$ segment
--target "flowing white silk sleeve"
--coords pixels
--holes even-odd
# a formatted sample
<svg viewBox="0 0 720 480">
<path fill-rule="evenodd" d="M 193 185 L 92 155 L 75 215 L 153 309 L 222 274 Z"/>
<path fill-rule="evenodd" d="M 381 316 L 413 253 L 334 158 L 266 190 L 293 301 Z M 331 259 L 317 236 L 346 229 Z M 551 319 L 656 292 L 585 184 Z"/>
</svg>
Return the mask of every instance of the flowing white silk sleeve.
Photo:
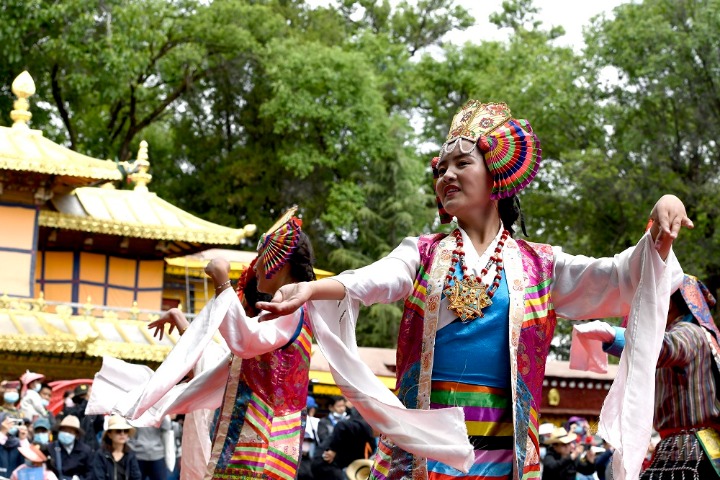
<svg viewBox="0 0 720 480">
<path fill-rule="evenodd" d="M 251 358 L 280 348 L 288 344 L 297 333 L 302 314 L 300 310 L 288 315 L 269 321 L 259 322 L 257 317 L 248 317 L 237 296 L 231 289 L 225 289 L 218 298 L 228 292 L 232 295 L 228 309 L 219 328 L 221 334 L 231 352 L 242 358 Z"/>
<path fill-rule="evenodd" d="M 345 285 L 347 294 L 343 301 L 311 301 L 308 305 L 308 314 L 313 326 L 315 339 L 328 362 L 335 382 L 368 423 L 403 449 L 416 455 L 436 459 L 464 472 L 468 471 L 474 460 L 473 448 L 468 440 L 463 411 L 459 407 L 431 410 L 418 410 L 406 409 L 395 395 L 380 381 L 360 358 L 355 335 L 355 329 L 359 303 L 367 305 L 377 302 L 390 302 L 400 300 L 410 295 L 419 262 L 416 239 L 408 238 L 387 257 L 364 268 L 344 273 L 334 278 Z"/>
<path fill-rule="evenodd" d="M 621 357 L 618 373 L 601 409 L 599 434 L 617 449 L 613 457 L 613 474 L 617 480 L 637 480 L 651 435 L 654 409 L 655 371 L 663 337 L 671 292 L 677 288 L 682 280 L 682 270 L 672 250 L 664 263 L 656 250 L 650 234 L 646 233 L 637 245 L 612 258 L 598 259 L 568 256 L 561 253 L 556 254 L 555 277 L 552 294 L 558 316 L 575 319 L 628 315 L 628 327 L 625 334 L 626 345 Z"/>
<path fill-rule="evenodd" d="M 597 318 L 617 317 L 627 315 L 642 279 L 643 266 L 648 259 L 662 265 L 663 271 L 668 270 L 672 284 L 679 286 L 682 281 L 682 270 L 672 250 L 664 263 L 656 251 L 650 234 L 646 233 L 636 245 L 612 257 L 596 258 L 564 254 L 558 247 L 554 248 L 555 257 L 554 274 L 552 288 L 552 299 L 557 315 L 563 318 L 577 320 Z"/>
</svg>

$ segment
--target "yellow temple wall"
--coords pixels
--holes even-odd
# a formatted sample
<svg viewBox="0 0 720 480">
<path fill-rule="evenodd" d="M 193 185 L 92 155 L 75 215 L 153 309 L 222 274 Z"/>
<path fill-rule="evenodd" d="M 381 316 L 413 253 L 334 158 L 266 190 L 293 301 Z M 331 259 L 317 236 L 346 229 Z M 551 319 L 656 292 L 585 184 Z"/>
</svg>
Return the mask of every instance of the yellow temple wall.
<svg viewBox="0 0 720 480">
<path fill-rule="evenodd" d="M 35 275 L 35 261 L 37 244 L 38 224 L 38 210 L 35 206 L 25 205 L 0 204 L 0 266 L 3 273 L 0 277 L 0 295 L 5 294 L 11 296 L 32 297 L 34 292 L 32 281 Z"/>
<path fill-rule="evenodd" d="M 65 252 L 47 251 L 38 253 L 36 283 L 35 290 L 37 295 L 42 290 L 47 301 L 86 303 L 90 297 L 90 304 L 129 308 L 136 302 L 139 309 L 160 310 L 163 292 L 164 260 L 140 260 L 123 258 L 88 252 Z"/>
</svg>

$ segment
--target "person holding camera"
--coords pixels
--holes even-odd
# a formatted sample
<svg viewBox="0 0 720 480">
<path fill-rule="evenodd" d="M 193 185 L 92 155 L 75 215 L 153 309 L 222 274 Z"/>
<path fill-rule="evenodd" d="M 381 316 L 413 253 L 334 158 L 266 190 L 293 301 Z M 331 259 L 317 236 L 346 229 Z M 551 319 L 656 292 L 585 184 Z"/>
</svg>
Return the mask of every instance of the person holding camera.
<svg viewBox="0 0 720 480">
<path fill-rule="evenodd" d="M 575 480 L 578 473 L 583 474 L 593 474 L 595 471 L 595 454 L 590 447 L 586 450 L 582 443 L 577 443 L 577 434 L 573 433 L 568 433 L 564 428 L 560 427 L 554 430 L 547 441 L 550 446 L 543 461 L 543 469 L 542 480 Z"/>
</svg>

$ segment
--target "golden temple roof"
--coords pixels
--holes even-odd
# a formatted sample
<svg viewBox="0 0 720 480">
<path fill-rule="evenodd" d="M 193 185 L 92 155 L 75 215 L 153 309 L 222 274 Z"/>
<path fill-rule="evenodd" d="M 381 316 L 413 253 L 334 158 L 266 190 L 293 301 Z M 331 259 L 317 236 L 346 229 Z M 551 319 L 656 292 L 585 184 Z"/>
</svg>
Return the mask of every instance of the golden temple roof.
<svg viewBox="0 0 720 480">
<path fill-rule="evenodd" d="M 28 72 L 24 72 L 12 83 L 12 90 L 18 98 L 15 102 L 11 117 L 14 121 L 12 128 L 0 127 L 0 169 L 25 172 L 33 172 L 59 176 L 64 183 L 71 185 L 83 185 L 98 181 L 118 181 L 122 179 L 122 175 L 116 163 L 110 160 L 99 160 L 76 152 L 60 145 L 44 137 L 42 131 L 30 129 L 27 124 L 32 116 L 29 110 L 29 103 L 27 99 L 35 93 L 35 85 Z"/>
<path fill-rule="evenodd" d="M 100 357 L 108 355 L 125 360 L 147 362 L 162 362 L 178 339 L 176 332 L 170 335 L 165 335 L 162 341 L 155 339 L 147 328 L 147 321 L 133 319 L 137 314 L 125 319 L 118 318 L 118 313 L 112 310 L 104 310 L 88 305 L 75 315 L 70 305 L 57 305 L 52 313 L 42 299 L 19 299 L 2 296 L 0 300 L 0 351 L 7 352 L 50 354 L 82 354 L 92 357 Z"/>
<path fill-rule="evenodd" d="M 41 210 L 39 217 L 39 226 L 138 238 L 215 245 L 237 245 L 245 238 L 255 233 L 255 225 L 247 225 L 239 230 L 222 226 L 200 219 L 162 199 L 155 194 L 141 189 L 131 190 L 120 190 L 92 187 L 80 187 L 68 194 L 56 194 L 50 201 L 57 211 Z"/>
</svg>

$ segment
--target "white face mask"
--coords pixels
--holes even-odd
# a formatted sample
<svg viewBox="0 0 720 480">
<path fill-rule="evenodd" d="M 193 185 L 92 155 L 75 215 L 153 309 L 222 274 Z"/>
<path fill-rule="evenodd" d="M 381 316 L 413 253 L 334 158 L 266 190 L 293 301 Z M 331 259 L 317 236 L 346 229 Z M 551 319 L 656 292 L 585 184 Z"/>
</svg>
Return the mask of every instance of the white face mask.
<svg viewBox="0 0 720 480">
<path fill-rule="evenodd" d="M 32 389 L 33 390 L 36 392 L 38 392 L 40 391 L 42 387 L 41 382 L 40 384 L 39 382 L 35 384 Z"/>
<path fill-rule="evenodd" d="M 541 460 L 543 460 L 545 457 L 547 452 L 547 448 L 545 446 L 541 446 L 539 450 L 539 455 Z"/>
</svg>

